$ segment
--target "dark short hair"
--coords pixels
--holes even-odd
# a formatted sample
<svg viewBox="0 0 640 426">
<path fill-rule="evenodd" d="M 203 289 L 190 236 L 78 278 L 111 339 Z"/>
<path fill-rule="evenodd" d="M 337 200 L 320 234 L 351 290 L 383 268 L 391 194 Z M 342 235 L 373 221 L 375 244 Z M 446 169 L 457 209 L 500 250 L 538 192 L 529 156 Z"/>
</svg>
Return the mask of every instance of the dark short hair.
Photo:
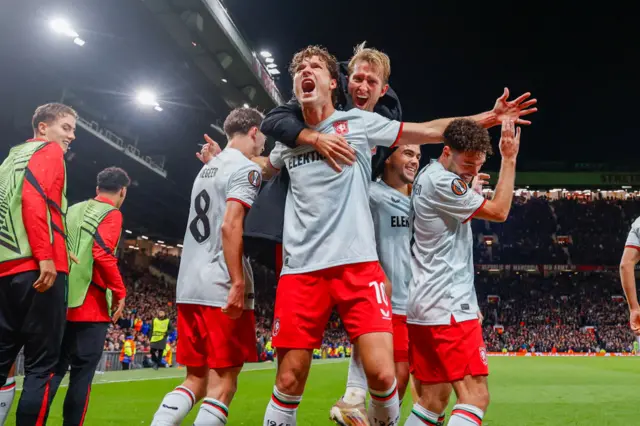
<svg viewBox="0 0 640 426">
<path fill-rule="evenodd" d="M 490 136 L 488 130 L 484 128 L 474 121 L 470 119 L 463 118 L 454 120 L 447 126 L 444 132 L 444 145 L 449 147 L 454 150 L 460 152 L 478 152 L 490 155 L 493 153 Z"/>
<path fill-rule="evenodd" d="M 35 131 L 38 127 L 39 123 L 43 122 L 49 124 L 66 115 L 70 115 L 77 119 L 78 115 L 74 109 L 66 105 L 59 103 L 50 103 L 39 106 L 35 111 L 32 120 L 32 127 Z"/>
<path fill-rule="evenodd" d="M 123 169 L 116 167 L 110 167 L 101 171 L 97 176 L 97 186 L 100 191 L 113 193 L 121 190 L 121 189 L 130 186 L 131 181 L 127 173 Z"/>
<path fill-rule="evenodd" d="M 226 118 L 223 125 L 223 129 L 228 139 L 230 139 L 237 134 L 247 135 L 251 128 L 255 127 L 259 128 L 264 118 L 263 114 L 254 108 L 243 108 L 245 107 L 232 110 Z"/>
</svg>

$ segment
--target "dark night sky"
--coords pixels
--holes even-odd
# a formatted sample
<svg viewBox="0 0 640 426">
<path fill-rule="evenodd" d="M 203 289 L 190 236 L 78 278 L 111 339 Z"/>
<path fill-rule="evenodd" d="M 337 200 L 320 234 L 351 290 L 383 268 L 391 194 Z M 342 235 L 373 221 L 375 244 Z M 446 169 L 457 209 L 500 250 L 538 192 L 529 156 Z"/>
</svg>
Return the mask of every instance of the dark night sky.
<svg viewBox="0 0 640 426">
<path fill-rule="evenodd" d="M 508 86 L 513 94 L 531 91 L 538 100 L 540 111 L 533 116 L 534 125 L 523 133 L 521 157 L 538 160 L 601 161 L 605 159 L 618 161 L 622 151 L 626 162 L 640 154 L 635 121 L 640 85 L 637 65 L 640 59 L 640 33 L 630 11 L 607 15 L 611 11 L 579 9 L 555 3 L 552 7 L 533 2 L 500 4 L 493 2 L 430 1 L 424 2 L 328 1 L 311 3 L 293 0 L 228 0 L 226 3 L 238 24 L 256 44 L 256 50 L 263 48 L 272 51 L 281 69 L 287 64 L 295 51 L 309 44 L 323 44 L 342 61 L 348 59 L 354 45 L 363 40 L 389 54 L 392 65 L 391 84 L 400 96 L 406 120 L 413 121 L 476 113 L 490 108 L 504 86 Z M 290 94 L 290 81 L 286 75 L 281 82 L 283 93 Z"/>
</svg>

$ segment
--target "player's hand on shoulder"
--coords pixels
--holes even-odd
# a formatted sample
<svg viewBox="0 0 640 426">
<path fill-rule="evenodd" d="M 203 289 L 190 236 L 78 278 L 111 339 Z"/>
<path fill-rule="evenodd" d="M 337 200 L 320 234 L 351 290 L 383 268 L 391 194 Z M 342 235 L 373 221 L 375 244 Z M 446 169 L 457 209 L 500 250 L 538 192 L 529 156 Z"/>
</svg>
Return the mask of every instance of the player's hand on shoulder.
<svg viewBox="0 0 640 426">
<path fill-rule="evenodd" d="M 220 154 L 221 150 L 219 144 L 206 134 L 204 136 L 205 143 L 202 147 L 200 152 L 196 154 L 197 158 L 202 162 L 206 164 L 215 157 Z"/>
<path fill-rule="evenodd" d="M 515 127 L 514 121 L 510 119 L 505 119 L 502 123 L 501 138 L 499 144 L 500 151 L 503 159 L 515 160 L 519 151 L 521 130 L 520 127 Z"/>
<path fill-rule="evenodd" d="M 335 171 L 340 172 L 342 171 L 340 164 L 347 165 L 352 165 L 356 160 L 355 151 L 348 143 L 344 137 L 336 134 L 332 134 L 318 133 L 317 139 L 313 146 L 315 150 L 321 154 Z"/>
<path fill-rule="evenodd" d="M 228 316 L 232 319 L 238 319 L 242 315 L 244 308 L 244 282 L 237 283 L 232 283 L 227 300 L 226 306 L 222 308 L 222 312 Z"/>
</svg>

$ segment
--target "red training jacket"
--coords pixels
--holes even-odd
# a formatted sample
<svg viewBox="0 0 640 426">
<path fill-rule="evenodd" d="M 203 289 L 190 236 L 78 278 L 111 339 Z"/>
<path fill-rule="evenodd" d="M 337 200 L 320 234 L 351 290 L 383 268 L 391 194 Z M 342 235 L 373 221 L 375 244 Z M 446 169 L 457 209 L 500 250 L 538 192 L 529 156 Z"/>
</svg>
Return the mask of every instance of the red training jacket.
<svg viewBox="0 0 640 426">
<path fill-rule="evenodd" d="M 68 273 L 69 270 L 65 237 L 62 233 L 64 228 L 61 209 L 65 178 L 64 159 L 64 153 L 61 147 L 55 143 L 50 142 L 34 154 L 28 163 L 22 191 L 22 217 L 33 257 L 0 263 L 0 277 L 36 270 L 39 271 L 39 260 L 53 260 L 57 271 L 61 273 Z M 53 231 L 53 245 L 50 240 L 47 210 L 50 214 Z M 45 142 L 41 139 L 31 139 L 26 142 Z"/>
</svg>

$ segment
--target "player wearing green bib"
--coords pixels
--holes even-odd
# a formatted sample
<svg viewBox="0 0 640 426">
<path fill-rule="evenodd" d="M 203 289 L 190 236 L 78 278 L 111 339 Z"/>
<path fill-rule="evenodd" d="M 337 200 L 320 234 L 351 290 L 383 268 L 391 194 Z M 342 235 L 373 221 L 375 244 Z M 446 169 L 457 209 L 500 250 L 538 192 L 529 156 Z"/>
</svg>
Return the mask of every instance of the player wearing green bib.
<svg viewBox="0 0 640 426">
<path fill-rule="evenodd" d="M 66 281 L 68 270 L 68 255 L 65 241 L 66 187 L 66 173 L 64 157 L 69 145 L 75 138 L 76 112 L 68 106 L 60 104 L 46 104 L 37 108 L 32 120 L 34 138 L 13 147 L 0 166 L 0 384 L 4 384 L 20 349 L 24 347 L 25 367 L 25 380 L 16 415 L 18 424 L 28 425 L 46 422 L 48 411 L 48 393 L 52 374 L 59 357 L 66 311 Z M 4 394 L 0 406 L 11 407 L 4 398 L 12 399 L 11 393 Z M 7 414 L 0 412 L 0 421 Z"/>
<path fill-rule="evenodd" d="M 97 177 L 97 197 L 70 206 L 67 216 L 68 242 L 69 249 L 77 256 L 78 262 L 71 265 L 69 276 L 68 311 L 60 359 L 52 382 L 51 399 L 53 399 L 66 372 L 70 370 L 69 386 L 65 399 L 63 413 L 65 425 L 81 425 L 87 412 L 93 376 L 102 355 L 104 342 L 110 322 L 118 320 L 124 308 L 126 290 L 117 265 L 116 251 L 122 230 L 122 215 L 119 210 L 126 196 L 130 180 L 126 172 L 120 168 L 110 167 L 100 172 Z M 111 317 L 112 305 L 117 308 Z"/>
</svg>

